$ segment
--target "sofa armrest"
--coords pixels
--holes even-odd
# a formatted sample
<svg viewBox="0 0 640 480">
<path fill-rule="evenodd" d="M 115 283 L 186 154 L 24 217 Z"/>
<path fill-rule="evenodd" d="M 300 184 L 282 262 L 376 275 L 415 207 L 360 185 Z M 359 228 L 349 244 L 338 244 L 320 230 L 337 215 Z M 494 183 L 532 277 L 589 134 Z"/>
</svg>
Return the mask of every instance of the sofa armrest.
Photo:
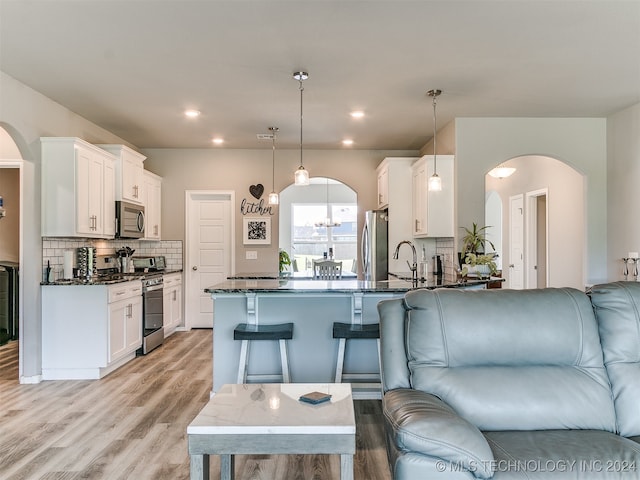
<svg viewBox="0 0 640 480">
<path fill-rule="evenodd" d="M 487 441 L 478 428 L 461 417 L 450 407 L 434 395 L 411 389 L 399 389 L 388 391 L 383 397 L 383 411 L 389 434 L 399 450 L 415 452 L 444 460 L 471 471 L 475 477 L 485 479 L 492 477 L 495 462 L 493 454 Z"/>
</svg>

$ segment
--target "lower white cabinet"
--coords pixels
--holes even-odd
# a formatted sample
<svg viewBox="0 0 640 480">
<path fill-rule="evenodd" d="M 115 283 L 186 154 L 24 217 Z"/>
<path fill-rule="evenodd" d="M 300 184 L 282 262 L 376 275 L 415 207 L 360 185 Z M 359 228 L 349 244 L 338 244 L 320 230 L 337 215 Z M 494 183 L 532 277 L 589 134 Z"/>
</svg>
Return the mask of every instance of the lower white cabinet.
<svg viewBox="0 0 640 480">
<path fill-rule="evenodd" d="M 142 290 L 140 281 L 134 281 L 109 287 L 109 302 L 108 306 L 109 316 L 109 348 L 108 363 L 110 364 L 137 350 L 142 344 Z"/>
<path fill-rule="evenodd" d="M 178 272 L 163 275 L 163 317 L 165 337 L 172 334 L 178 326 L 182 326 L 182 273 Z"/>
<path fill-rule="evenodd" d="M 139 279 L 111 285 L 42 285 L 42 374 L 44 380 L 73 379 L 99 379 L 136 357 L 136 350 L 142 345 L 142 288 Z"/>
</svg>

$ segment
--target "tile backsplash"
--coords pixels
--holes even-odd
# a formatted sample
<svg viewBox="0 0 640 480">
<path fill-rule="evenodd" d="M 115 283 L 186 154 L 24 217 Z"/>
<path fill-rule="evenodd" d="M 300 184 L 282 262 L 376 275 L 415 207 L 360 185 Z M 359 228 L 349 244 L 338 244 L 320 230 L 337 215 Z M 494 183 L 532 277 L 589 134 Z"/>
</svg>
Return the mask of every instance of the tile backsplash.
<svg viewBox="0 0 640 480">
<path fill-rule="evenodd" d="M 60 238 L 54 238 L 44 237 L 42 241 L 43 269 L 50 263 L 55 279 L 61 278 L 62 274 L 65 250 L 74 250 L 81 247 L 95 247 L 97 255 L 111 255 L 122 246 L 127 246 L 135 250 L 133 257 L 164 255 L 167 263 L 166 268 L 170 270 L 181 270 L 183 266 L 183 242 L 180 240 L 146 241 L 131 239 L 106 240 L 98 239 Z M 75 253 L 74 255 L 74 267 L 75 265 Z"/>
<path fill-rule="evenodd" d="M 454 238 L 450 237 L 444 237 L 442 238 L 436 238 L 436 253 L 443 255 L 443 268 L 445 275 L 449 275 L 455 277 L 456 273 L 456 267 L 458 264 L 457 253 L 454 247 Z"/>
</svg>

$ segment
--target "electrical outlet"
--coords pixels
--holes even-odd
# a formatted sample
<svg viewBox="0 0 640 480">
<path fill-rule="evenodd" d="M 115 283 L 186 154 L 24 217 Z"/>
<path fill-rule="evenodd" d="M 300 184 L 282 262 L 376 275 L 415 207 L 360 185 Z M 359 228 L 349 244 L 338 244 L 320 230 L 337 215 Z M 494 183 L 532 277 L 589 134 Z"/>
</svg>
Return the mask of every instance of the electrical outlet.
<svg viewBox="0 0 640 480">
<path fill-rule="evenodd" d="M 249 260 L 255 260 L 258 258 L 257 251 L 246 251 L 246 259 Z"/>
</svg>

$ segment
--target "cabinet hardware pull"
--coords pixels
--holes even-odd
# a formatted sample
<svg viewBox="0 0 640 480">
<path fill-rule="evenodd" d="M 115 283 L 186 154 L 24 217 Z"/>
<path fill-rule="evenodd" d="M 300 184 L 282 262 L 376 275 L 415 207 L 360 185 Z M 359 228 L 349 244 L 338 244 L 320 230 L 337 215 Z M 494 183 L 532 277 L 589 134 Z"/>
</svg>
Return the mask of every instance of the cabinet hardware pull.
<svg viewBox="0 0 640 480">
<path fill-rule="evenodd" d="M 173 293 L 173 301 L 176 301 L 177 299 L 177 291 L 174 290 Z"/>
</svg>

